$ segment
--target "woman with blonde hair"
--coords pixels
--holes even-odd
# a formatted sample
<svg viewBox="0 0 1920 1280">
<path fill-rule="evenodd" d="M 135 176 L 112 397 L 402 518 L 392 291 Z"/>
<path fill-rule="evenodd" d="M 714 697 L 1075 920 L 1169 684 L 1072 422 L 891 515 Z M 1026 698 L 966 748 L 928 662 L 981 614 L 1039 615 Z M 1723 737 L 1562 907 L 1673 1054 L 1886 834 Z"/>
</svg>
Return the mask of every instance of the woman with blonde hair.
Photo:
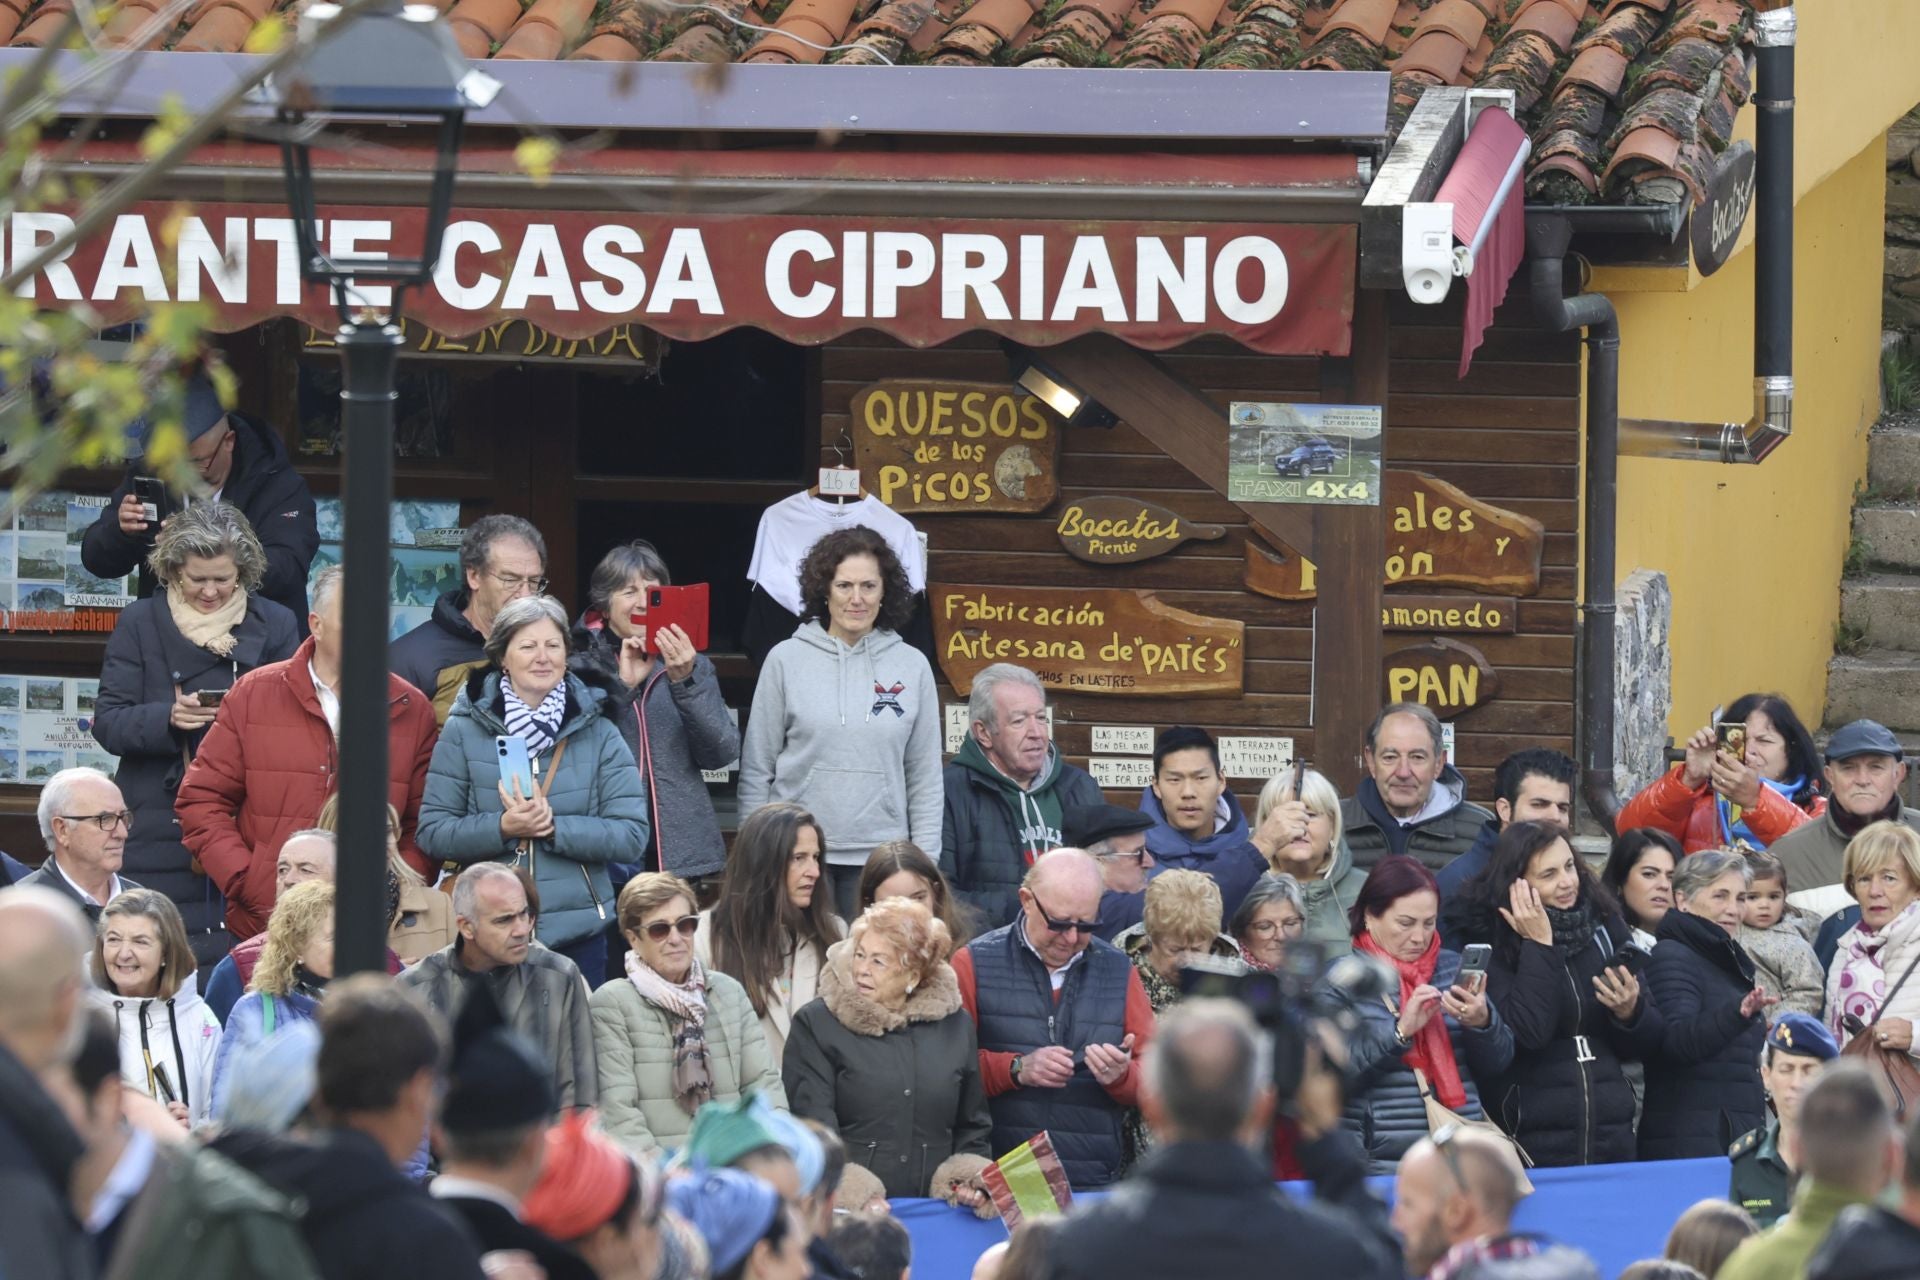
<svg viewBox="0 0 1920 1280">
<path fill-rule="evenodd" d="M 1860 921 L 1841 936 L 1828 971 L 1826 1017 L 1842 1049 L 1853 1035 L 1870 1032 L 1877 1047 L 1916 1055 L 1915 1024 L 1920 1016 L 1920 896 L 1920 833 L 1900 822 L 1872 822 L 1849 842 L 1844 856 L 1843 885 L 1860 905 Z"/>
<path fill-rule="evenodd" d="M 256 594 L 268 561 L 255 532 L 237 508 L 216 502 L 196 504 L 167 518 L 148 559 L 162 588 L 154 596 L 134 601 L 121 612 L 107 644 L 91 731 L 103 748 L 120 759 L 115 778 L 131 816 L 122 869 L 130 879 L 166 894 L 178 907 L 197 965 L 208 972 L 233 944 L 220 891 L 182 841 L 174 807 L 182 778 L 216 715 L 220 700 L 242 674 L 292 656 L 300 641 L 300 620 L 281 606 Z"/>
<path fill-rule="evenodd" d="M 846 1147 L 849 1161 L 878 1174 L 890 1197 L 932 1196 L 975 1209 L 987 1203 L 979 1177 L 987 1162 L 991 1124 L 979 1068 L 974 1024 L 961 1003 L 957 979 L 947 960 L 953 948 L 950 931 L 924 904 L 902 897 L 885 897 L 868 908 L 853 924 L 850 937 L 832 948 L 819 982 L 820 997 L 796 1013 L 785 1049 L 784 1076 L 795 1114 L 835 1128 Z"/>
<path fill-rule="evenodd" d="M 278 898 L 268 924 L 267 941 L 252 974 L 248 993 L 234 1006 L 217 1050 L 211 1089 L 211 1115 L 220 1118 L 224 1096 L 224 1074 L 239 1051 L 270 1038 L 279 1029 L 296 1022 L 313 1020 L 333 971 L 335 889 L 329 880 L 309 880 L 293 886 Z"/>
<path fill-rule="evenodd" d="M 612 980 L 592 992 L 591 1006 L 602 1119 L 608 1134 L 641 1151 L 682 1145 L 691 1131 L 693 1116 L 705 1102 L 731 1103 L 756 1089 L 777 1107 L 787 1106 L 779 1071 L 748 995 L 737 980 L 704 964 L 695 953 L 696 899 L 690 884 L 673 874 L 654 872 L 636 876 L 620 891 L 618 924 L 628 943 L 625 978 Z"/>
<path fill-rule="evenodd" d="M 1229 961 L 1241 961 L 1239 946 L 1222 932 L 1223 901 L 1219 886 L 1210 876 L 1196 871 L 1176 869 L 1161 873 L 1147 885 L 1142 923 L 1118 934 L 1114 944 L 1128 955 L 1139 972 L 1155 1015 L 1172 1006 L 1180 998 L 1180 974 L 1187 961 L 1198 955 Z"/>
<path fill-rule="evenodd" d="M 220 1022 L 197 992 L 195 962 L 178 909 L 164 894 L 142 888 L 126 890 L 110 901 L 101 913 L 92 953 L 93 1002 L 113 1015 L 118 1036 L 123 1083 L 163 1103 L 176 1120 L 193 1126 L 208 1118 L 214 1062 L 222 1032 Z"/>
<path fill-rule="evenodd" d="M 387 807 L 387 861 L 388 945 L 403 964 L 412 965 L 434 952 L 452 944 L 457 932 L 449 895 L 434 888 L 402 857 L 399 847 L 400 815 L 391 803 Z M 327 797 L 314 824 L 317 828 L 338 833 L 338 792 Z"/>
<path fill-rule="evenodd" d="M 1366 870 L 1356 867 L 1344 837 L 1340 798 L 1331 781 L 1313 769 L 1300 770 L 1299 796 L 1294 795 L 1295 770 L 1289 769 L 1271 778 L 1263 787 L 1257 803 L 1254 830 L 1261 830 L 1274 809 L 1293 806 L 1293 820 L 1285 827 L 1302 833 L 1279 847 L 1267 859 L 1273 872 L 1292 877 L 1301 887 L 1305 916 L 1304 941 L 1321 945 L 1330 960 L 1351 950 L 1351 931 L 1347 917 L 1366 879 Z"/>
</svg>

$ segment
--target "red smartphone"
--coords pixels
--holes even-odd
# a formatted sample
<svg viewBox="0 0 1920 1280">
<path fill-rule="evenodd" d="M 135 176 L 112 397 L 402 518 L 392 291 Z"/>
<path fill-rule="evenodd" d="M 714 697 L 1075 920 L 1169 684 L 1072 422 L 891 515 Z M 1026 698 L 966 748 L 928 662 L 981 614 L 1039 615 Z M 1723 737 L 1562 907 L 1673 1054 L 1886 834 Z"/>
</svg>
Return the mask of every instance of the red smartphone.
<svg viewBox="0 0 1920 1280">
<path fill-rule="evenodd" d="M 636 612 L 629 617 L 634 624 L 645 628 L 645 651 L 656 656 L 660 653 L 655 637 L 659 631 L 670 625 L 679 626 L 697 651 L 705 651 L 709 642 L 709 584 L 700 583 L 675 586 L 651 586 L 646 588 L 647 608 L 644 613 Z"/>
</svg>

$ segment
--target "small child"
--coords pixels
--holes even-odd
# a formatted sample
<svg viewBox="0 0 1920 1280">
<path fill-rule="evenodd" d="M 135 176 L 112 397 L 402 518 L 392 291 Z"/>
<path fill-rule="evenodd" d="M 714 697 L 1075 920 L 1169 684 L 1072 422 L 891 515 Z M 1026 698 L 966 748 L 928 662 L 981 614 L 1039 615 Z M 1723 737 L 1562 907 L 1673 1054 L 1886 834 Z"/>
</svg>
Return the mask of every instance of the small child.
<svg viewBox="0 0 1920 1280">
<path fill-rule="evenodd" d="M 1777 1011 L 1797 1010 L 1820 1018 L 1824 1008 L 1825 974 L 1804 931 L 1806 913 L 1787 905 L 1788 884 L 1785 869 L 1776 856 L 1764 851 L 1745 851 L 1753 876 L 1743 902 L 1744 916 L 1737 940 L 1755 962 L 1759 985 L 1781 1000 Z"/>
</svg>

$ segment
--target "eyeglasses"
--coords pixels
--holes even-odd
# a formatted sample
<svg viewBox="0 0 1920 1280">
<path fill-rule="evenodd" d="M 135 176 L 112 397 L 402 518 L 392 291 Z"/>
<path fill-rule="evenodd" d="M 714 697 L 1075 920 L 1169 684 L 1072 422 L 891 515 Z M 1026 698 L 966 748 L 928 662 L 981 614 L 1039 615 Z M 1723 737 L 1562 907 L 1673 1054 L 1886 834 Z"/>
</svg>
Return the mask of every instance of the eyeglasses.
<svg viewBox="0 0 1920 1280">
<path fill-rule="evenodd" d="M 550 580 L 544 576 L 532 577 L 488 571 L 488 575 L 509 592 L 516 592 L 524 588 L 529 589 L 535 594 L 544 594 Z"/>
<path fill-rule="evenodd" d="M 1292 917 L 1282 921 L 1276 921 L 1269 919 L 1258 920 L 1248 926 L 1248 932 L 1257 937 L 1270 938 L 1278 934 L 1290 937 L 1299 935 L 1303 930 L 1305 921 L 1297 917 Z"/>
<path fill-rule="evenodd" d="M 1132 852 L 1111 852 L 1098 855 L 1099 860 L 1104 862 L 1108 861 L 1135 866 L 1142 866 L 1149 852 L 1143 848 Z"/>
<path fill-rule="evenodd" d="M 1459 1125 L 1447 1122 L 1432 1134 L 1432 1142 L 1436 1150 L 1440 1152 L 1462 1194 L 1471 1195 L 1458 1156 L 1453 1144 L 1459 1133 Z"/>
<path fill-rule="evenodd" d="M 70 822 L 92 822 L 103 832 L 110 833 L 118 826 L 124 824 L 130 830 L 133 814 L 129 809 L 119 811 L 104 811 L 92 814 L 82 815 L 63 814 L 59 816 Z"/>
<path fill-rule="evenodd" d="M 1076 932 L 1086 937 L 1093 934 L 1098 930 L 1098 921 L 1056 918 L 1032 892 L 1028 890 L 1041 914 L 1047 928 L 1051 933 L 1060 934 Z"/>
<path fill-rule="evenodd" d="M 655 921 L 644 925 L 644 931 L 649 939 L 656 942 L 665 940 L 671 932 L 677 931 L 682 937 L 693 937 L 697 931 L 699 920 L 698 915 L 690 914 L 673 921 Z"/>
</svg>

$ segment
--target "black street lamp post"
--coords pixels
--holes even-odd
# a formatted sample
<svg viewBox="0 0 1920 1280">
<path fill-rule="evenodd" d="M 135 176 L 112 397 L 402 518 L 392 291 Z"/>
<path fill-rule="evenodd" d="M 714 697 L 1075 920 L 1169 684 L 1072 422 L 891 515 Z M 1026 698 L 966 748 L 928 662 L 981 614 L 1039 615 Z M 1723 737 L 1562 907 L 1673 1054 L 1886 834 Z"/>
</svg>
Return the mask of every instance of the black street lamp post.
<svg viewBox="0 0 1920 1280">
<path fill-rule="evenodd" d="M 387 929 L 386 863 L 388 744 L 387 677 L 388 565 L 396 363 L 402 336 L 397 322 L 405 290 L 431 281 L 448 217 L 465 111 L 488 103 L 499 86 L 465 59 L 434 8 L 386 0 L 347 4 L 313 3 L 302 14 L 299 39 L 310 47 L 273 91 L 302 276 L 330 287 L 342 320 L 336 339 L 342 363 L 343 617 L 335 973 L 383 972 Z M 351 147 L 353 128 L 361 126 L 432 128 L 438 138 L 420 242 L 381 256 L 335 256 L 325 250 L 311 161 L 314 146 Z"/>
</svg>

